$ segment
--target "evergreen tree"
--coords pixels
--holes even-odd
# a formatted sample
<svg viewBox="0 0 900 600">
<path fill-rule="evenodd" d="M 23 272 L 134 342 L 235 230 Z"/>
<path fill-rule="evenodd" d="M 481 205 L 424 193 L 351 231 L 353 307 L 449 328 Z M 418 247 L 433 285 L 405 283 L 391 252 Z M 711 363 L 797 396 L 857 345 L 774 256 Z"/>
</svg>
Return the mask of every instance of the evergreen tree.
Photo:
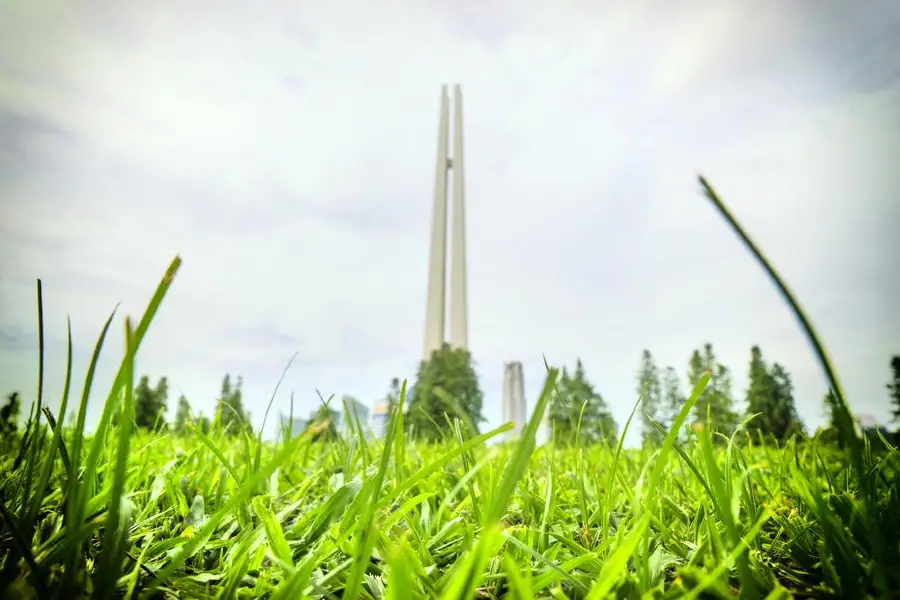
<svg viewBox="0 0 900 600">
<path fill-rule="evenodd" d="M 385 402 L 387 406 L 388 413 L 388 417 L 385 423 L 384 431 L 387 432 L 390 426 L 391 421 L 398 409 L 401 392 L 401 384 L 399 378 L 395 377 L 391 379 L 389 390 L 385 398 Z"/>
<path fill-rule="evenodd" d="M 17 438 L 18 421 L 21 408 L 21 402 L 18 392 L 12 392 L 7 397 L 6 401 L 0 410 L 0 445 L 4 450 L 14 444 Z"/>
<path fill-rule="evenodd" d="M 753 346 L 751 350 L 751 359 L 749 369 L 749 384 L 747 392 L 747 415 L 759 413 L 748 425 L 748 431 L 755 435 L 759 433 L 783 441 L 796 434 L 802 432 L 803 427 L 796 410 L 793 394 L 793 386 L 789 375 L 781 365 L 776 362 L 770 369 L 765 362 L 759 346 Z"/>
<path fill-rule="evenodd" d="M 210 419 L 206 416 L 201 413 L 197 418 L 197 428 L 205 434 L 209 434 L 211 430 L 212 426 Z"/>
<path fill-rule="evenodd" d="M 670 366 L 666 367 L 663 382 L 664 391 L 663 416 L 663 421 L 667 428 L 671 428 L 674 422 L 686 400 L 680 388 L 680 381 L 676 369 Z"/>
<path fill-rule="evenodd" d="M 830 444 L 836 444 L 843 448 L 844 444 L 840 432 L 835 410 L 837 399 L 832 390 L 825 394 L 823 401 L 823 411 L 826 418 L 826 426 L 821 429 L 820 435 L 823 442 Z"/>
<path fill-rule="evenodd" d="M 660 380 L 658 368 L 655 364 L 650 351 L 645 349 L 642 354 L 641 364 L 637 379 L 637 394 L 644 394 L 641 401 L 640 414 L 642 421 L 642 438 L 645 443 L 660 444 L 664 438 L 661 432 L 653 425 L 653 421 L 661 421 L 662 386 Z"/>
<path fill-rule="evenodd" d="M 484 421 L 482 414 L 483 397 L 470 353 L 466 349 L 452 348 L 445 343 L 442 348 L 433 352 L 429 360 L 420 361 L 416 382 L 411 393 L 407 411 L 404 421 L 405 427 L 412 427 L 416 435 L 426 440 L 436 440 L 440 438 L 449 418 L 464 417 L 476 431 L 479 424 Z"/>
<path fill-rule="evenodd" d="M 614 445 L 618 436 L 617 425 L 604 400 L 588 380 L 580 358 L 576 363 L 574 373 L 570 374 L 566 368 L 563 369 L 551 399 L 550 418 L 555 443 L 574 443 L 580 422 L 580 440 L 586 444 L 596 443 L 602 440 Z"/>
<path fill-rule="evenodd" d="M 751 349 L 751 358 L 748 373 L 748 386 L 746 398 L 747 410 L 747 416 L 757 414 L 749 423 L 747 427 L 748 432 L 756 439 L 758 433 L 772 434 L 774 427 L 770 420 L 769 412 L 772 406 L 774 396 L 772 379 L 759 347 L 754 345 Z"/>
<path fill-rule="evenodd" d="M 223 399 L 230 398 L 232 391 L 231 381 L 230 374 L 226 374 L 223 379 L 221 387 L 220 398 Z"/>
<path fill-rule="evenodd" d="M 731 375 L 727 367 L 717 361 L 711 344 L 707 342 L 704 346 L 703 354 L 698 350 L 694 351 L 689 362 L 688 380 L 691 387 L 695 386 L 705 372 L 711 373 L 709 382 L 695 404 L 695 421 L 701 425 L 706 423 L 708 413 L 713 427 L 719 432 L 727 436 L 731 435 L 737 427 L 738 421 L 738 416 L 733 407 Z"/>
<path fill-rule="evenodd" d="M 133 391 L 134 401 L 134 422 L 136 426 L 149 430 L 157 430 L 165 424 L 164 415 L 167 410 L 167 398 L 168 390 L 167 379 L 163 377 L 159 379 L 155 388 L 151 388 L 149 377 L 144 375 L 139 380 Z"/>
<path fill-rule="evenodd" d="M 156 419 L 154 423 L 154 428 L 158 429 L 162 429 L 166 428 L 167 424 L 164 417 L 168 409 L 168 384 L 167 377 L 163 376 L 158 381 L 153 393 L 155 404 L 157 411 Z"/>
<path fill-rule="evenodd" d="M 892 357 L 890 365 L 892 372 L 892 380 L 887 386 L 890 396 L 892 407 L 892 416 L 894 422 L 900 422 L 900 355 L 896 355 Z"/>
<path fill-rule="evenodd" d="M 770 433 L 780 440 L 785 440 L 793 436 L 803 433 L 804 427 L 797 411 L 793 394 L 793 385 L 790 375 L 782 365 L 776 362 L 770 370 L 769 375 L 772 380 L 773 405 L 772 410 L 772 420 L 773 426 Z"/>
<path fill-rule="evenodd" d="M 181 395 L 178 401 L 173 426 L 174 431 L 179 434 L 182 434 L 186 431 L 188 422 L 191 418 L 191 410 L 189 402 L 184 395 Z"/>
<path fill-rule="evenodd" d="M 217 403 L 217 411 L 219 415 L 220 422 L 230 433 L 235 434 L 242 432 L 252 433 L 252 427 L 249 413 L 245 411 L 242 401 L 242 378 L 238 376 L 236 382 L 232 384 L 230 374 L 226 374 L 223 379 L 220 396 Z"/>
<path fill-rule="evenodd" d="M 391 381 L 389 389 L 385 399 L 388 409 L 390 415 L 393 415 L 399 404 L 401 392 L 401 384 L 399 378 L 394 377 Z"/>
</svg>

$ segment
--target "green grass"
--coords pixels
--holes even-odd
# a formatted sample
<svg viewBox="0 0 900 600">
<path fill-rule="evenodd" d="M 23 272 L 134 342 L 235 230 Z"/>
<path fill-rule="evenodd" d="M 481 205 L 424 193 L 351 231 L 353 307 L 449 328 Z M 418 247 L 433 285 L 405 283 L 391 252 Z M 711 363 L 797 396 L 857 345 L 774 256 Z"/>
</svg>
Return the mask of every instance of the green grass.
<svg viewBox="0 0 900 600">
<path fill-rule="evenodd" d="M 680 435 L 707 378 L 700 380 L 659 448 L 635 450 L 603 446 L 535 447 L 535 434 L 558 375 L 552 367 L 525 432 L 515 443 L 492 443 L 508 426 L 479 434 L 460 421 L 443 442 L 430 446 L 409 441 L 398 418 L 383 440 L 368 440 L 357 429 L 352 440 L 328 444 L 312 443 L 309 435 L 267 444 L 258 434 L 229 437 L 215 421 L 209 434 L 196 431 L 184 437 L 134 430 L 130 420 L 113 416 L 131 413 L 134 357 L 181 263 L 175 259 L 137 325 L 125 319 L 126 351 L 93 434 L 84 436 L 84 420 L 96 362 L 114 318 L 110 316 L 100 336 L 82 388 L 74 427 L 64 428 L 71 380 L 71 335 L 67 378 L 58 416 L 48 411 L 41 395 L 21 442 L 0 457 L 0 597 L 267 598 L 678 598 L 895 597 L 900 582 L 900 453 L 886 442 L 855 438 L 850 412 L 824 348 L 792 294 L 703 180 L 708 197 L 770 274 L 806 332 L 836 394 L 844 450 L 823 446 L 816 439 L 792 441 L 782 447 L 754 445 L 740 429 L 731 440 L 703 431 Z M 39 286 L 38 301 L 41 341 L 39 391 L 43 386 L 43 320 Z"/>
</svg>

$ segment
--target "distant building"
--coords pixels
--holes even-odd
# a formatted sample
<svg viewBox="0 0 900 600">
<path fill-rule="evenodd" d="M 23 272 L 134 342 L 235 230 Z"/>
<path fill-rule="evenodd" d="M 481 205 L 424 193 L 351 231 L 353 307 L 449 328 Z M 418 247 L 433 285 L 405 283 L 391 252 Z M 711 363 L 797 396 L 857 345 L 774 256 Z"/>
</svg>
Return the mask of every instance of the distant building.
<svg viewBox="0 0 900 600">
<path fill-rule="evenodd" d="M 347 428 L 352 424 L 355 428 L 356 418 L 359 422 L 364 428 L 368 422 L 370 410 L 365 404 L 349 396 L 345 396 L 341 404 L 342 412 L 338 419 L 337 425 L 344 423 Z"/>
<path fill-rule="evenodd" d="M 387 432 L 387 425 L 390 416 L 388 402 L 380 401 L 373 406 L 370 425 L 373 435 L 378 438 L 384 437 Z"/>
<path fill-rule="evenodd" d="M 307 419 L 295 417 L 292 420 L 289 416 L 281 414 L 279 423 L 281 431 L 287 431 L 290 427 L 291 435 L 295 437 L 304 431 L 308 423 Z"/>
</svg>

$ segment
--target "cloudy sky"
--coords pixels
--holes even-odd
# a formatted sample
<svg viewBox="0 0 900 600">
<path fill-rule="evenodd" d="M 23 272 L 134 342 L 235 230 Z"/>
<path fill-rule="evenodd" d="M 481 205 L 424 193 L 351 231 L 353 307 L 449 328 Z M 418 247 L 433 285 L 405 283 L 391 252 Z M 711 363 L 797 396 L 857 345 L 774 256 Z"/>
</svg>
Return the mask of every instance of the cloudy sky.
<svg viewBox="0 0 900 600">
<path fill-rule="evenodd" d="M 283 366 L 298 353 L 272 410 L 287 412 L 291 390 L 301 413 L 313 409 L 321 394 L 353 394 L 369 404 L 384 394 L 392 376 L 413 377 L 422 346 L 439 91 L 441 83 L 462 83 L 465 105 L 470 341 L 485 395 L 488 424 L 500 424 L 500 385 L 504 361 L 523 361 L 530 404 L 543 381 L 542 360 L 570 366 L 578 357 L 622 424 L 636 398 L 636 371 L 643 348 L 684 376 L 691 350 L 709 341 L 733 372 L 738 398 L 744 394 L 750 345 L 760 344 L 766 359 L 782 362 L 794 376 L 798 408 L 809 426 L 820 426 L 824 379 L 802 334 L 768 280 L 698 191 L 697 174 L 706 175 L 787 278 L 824 336 L 855 410 L 886 421 L 890 354 L 900 353 L 900 315 L 888 305 L 900 295 L 900 253 L 896 236 L 900 215 L 900 5 L 895 0 L 728 3 L 699 0 L 676 3 L 585 1 L 395 2 L 121 2 L 0 1 L 0 389 L 34 397 L 37 366 L 35 279 L 43 279 L 47 350 L 47 394 L 58 403 L 65 367 L 65 319 L 71 315 L 78 388 L 101 325 L 118 301 L 121 315 L 140 315 L 171 259 L 180 254 L 185 262 L 138 357 L 139 372 L 170 377 L 173 399 L 182 391 L 197 409 L 210 413 L 224 372 L 244 375 L 246 400 L 258 425 Z M 122 318 L 118 319 L 104 353 L 88 420 L 96 420 L 122 351 Z"/>
</svg>

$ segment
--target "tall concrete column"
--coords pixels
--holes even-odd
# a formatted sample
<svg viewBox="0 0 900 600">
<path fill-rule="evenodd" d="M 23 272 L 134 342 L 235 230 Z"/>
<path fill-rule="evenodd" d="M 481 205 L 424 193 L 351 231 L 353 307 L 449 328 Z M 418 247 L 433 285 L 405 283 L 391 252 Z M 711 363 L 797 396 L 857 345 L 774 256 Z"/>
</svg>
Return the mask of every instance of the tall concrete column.
<svg viewBox="0 0 900 600">
<path fill-rule="evenodd" d="M 433 351 L 440 348 L 444 339 L 446 292 L 447 201 L 446 197 L 448 160 L 447 153 L 449 121 L 449 99 L 446 84 L 441 91 L 437 156 L 435 177 L 434 200 L 428 280 L 423 360 L 427 360 Z"/>
<path fill-rule="evenodd" d="M 449 97 L 446 84 L 441 89 L 441 97 L 434 201 L 428 283 L 423 360 L 429 359 L 433 351 L 439 349 L 444 342 L 445 326 L 447 315 L 446 271 L 448 206 L 447 200 L 448 170 L 453 170 L 452 184 L 453 188 L 450 243 L 449 341 L 450 347 L 468 349 L 466 256 L 465 243 L 465 198 L 462 97 L 459 84 L 454 86 L 454 137 L 452 158 L 448 158 L 449 118 Z"/>
<path fill-rule="evenodd" d="M 462 98 L 460 86 L 454 85 L 454 139 L 452 168 L 453 176 L 451 259 L 450 314 L 450 345 L 456 348 L 468 348 L 466 253 L 464 193 L 465 188 L 464 181 L 463 122 Z"/>
<path fill-rule="evenodd" d="M 504 371 L 502 403 L 502 422 L 511 422 L 515 425 L 509 434 L 510 439 L 520 434 L 527 419 L 527 415 L 524 391 L 524 378 L 522 364 L 518 362 L 505 363 Z"/>
</svg>

